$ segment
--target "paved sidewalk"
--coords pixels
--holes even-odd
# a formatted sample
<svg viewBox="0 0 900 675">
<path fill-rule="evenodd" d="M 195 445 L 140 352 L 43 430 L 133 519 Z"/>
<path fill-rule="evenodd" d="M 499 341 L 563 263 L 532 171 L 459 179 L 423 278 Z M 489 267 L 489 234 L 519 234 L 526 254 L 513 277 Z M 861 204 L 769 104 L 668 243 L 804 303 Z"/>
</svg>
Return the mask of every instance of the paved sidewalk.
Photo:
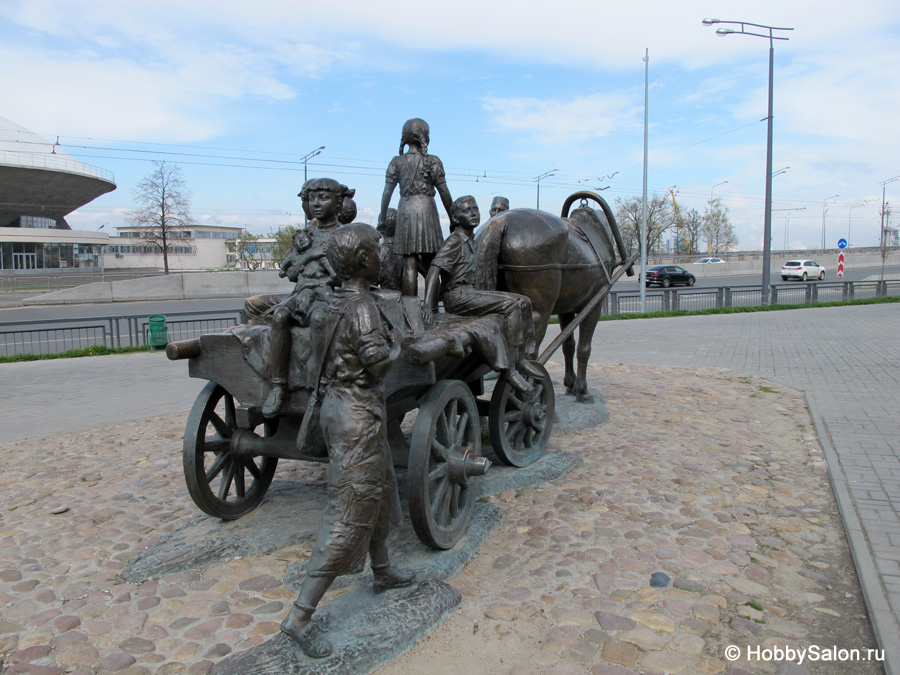
<svg viewBox="0 0 900 675">
<path fill-rule="evenodd" d="M 693 367 L 725 367 L 740 373 L 768 378 L 805 391 L 819 438 L 828 459 L 829 471 L 880 647 L 886 649 L 888 673 L 900 673 L 900 487 L 900 304 L 794 310 L 758 313 L 601 322 L 594 336 L 592 361 L 612 364 Z"/>
<path fill-rule="evenodd" d="M 805 391 L 822 444 L 879 643 L 887 651 L 887 672 L 900 672 L 900 627 L 900 450 L 900 304 L 696 317 L 603 322 L 595 333 L 593 361 L 610 364 L 729 368 L 740 373 L 768 378 Z M 162 353 L 0 365 L 0 397 L 4 401 L 3 440 L 40 436 L 187 410 L 203 383 L 186 377 L 186 364 L 168 362 Z"/>
</svg>

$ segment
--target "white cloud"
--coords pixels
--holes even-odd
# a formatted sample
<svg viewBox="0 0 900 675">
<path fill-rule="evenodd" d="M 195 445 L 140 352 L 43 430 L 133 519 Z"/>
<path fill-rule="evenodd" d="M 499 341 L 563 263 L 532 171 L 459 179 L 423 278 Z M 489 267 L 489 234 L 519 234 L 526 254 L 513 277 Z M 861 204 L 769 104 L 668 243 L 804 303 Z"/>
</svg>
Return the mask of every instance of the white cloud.
<svg viewBox="0 0 900 675">
<path fill-rule="evenodd" d="M 578 141 L 604 137 L 624 127 L 632 127 L 642 123 L 642 107 L 636 107 L 634 97 L 622 92 L 594 94 L 565 100 L 552 99 L 485 97 L 483 103 L 486 110 L 491 113 L 494 124 L 501 130 L 524 132 L 547 144 Z"/>
</svg>

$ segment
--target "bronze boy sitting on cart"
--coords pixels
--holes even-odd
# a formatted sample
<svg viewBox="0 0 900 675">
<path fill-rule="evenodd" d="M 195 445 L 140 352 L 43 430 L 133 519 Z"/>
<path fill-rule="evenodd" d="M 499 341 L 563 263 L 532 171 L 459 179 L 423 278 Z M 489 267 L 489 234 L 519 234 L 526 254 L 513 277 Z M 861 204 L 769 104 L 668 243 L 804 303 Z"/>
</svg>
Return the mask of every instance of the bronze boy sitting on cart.
<svg viewBox="0 0 900 675">
<path fill-rule="evenodd" d="M 513 293 L 479 290 L 474 287 L 476 275 L 475 244 L 472 233 L 480 220 L 480 212 L 473 196 L 463 196 L 453 202 L 450 211 L 452 231 L 433 260 L 426 279 L 426 294 L 423 303 L 423 314 L 426 322 L 430 322 L 439 296 L 447 312 L 463 316 L 482 316 L 496 313 L 503 317 L 504 336 L 509 350 L 508 368 L 497 368 L 512 386 L 523 392 L 530 392 L 532 388 L 521 374 L 540 379 L 543 374 L 526 361 L 526 340 L 534 336 L 531 301 L 528 297 Z M 441 285 L 440 272 L 444 272 L 445 280 Z"/>
</svg>

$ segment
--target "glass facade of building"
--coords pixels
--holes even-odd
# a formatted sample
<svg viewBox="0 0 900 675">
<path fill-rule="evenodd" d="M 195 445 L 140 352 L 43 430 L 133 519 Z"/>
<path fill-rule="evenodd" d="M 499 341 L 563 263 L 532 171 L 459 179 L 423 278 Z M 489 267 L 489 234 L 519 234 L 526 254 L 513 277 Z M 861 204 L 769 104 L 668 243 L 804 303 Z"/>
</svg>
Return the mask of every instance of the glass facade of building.
<svg viewBox="0 0 900 675">
<path fill-rule="evenodd" d="M 101 246 L 92 244 L 27 242 L 23 243 L 0 242 L 0 269 L 9 270 L 25 270 L 44 269 L 49 270 L 71 268 L 100 268 L 100 260 Z"/>
</svg>

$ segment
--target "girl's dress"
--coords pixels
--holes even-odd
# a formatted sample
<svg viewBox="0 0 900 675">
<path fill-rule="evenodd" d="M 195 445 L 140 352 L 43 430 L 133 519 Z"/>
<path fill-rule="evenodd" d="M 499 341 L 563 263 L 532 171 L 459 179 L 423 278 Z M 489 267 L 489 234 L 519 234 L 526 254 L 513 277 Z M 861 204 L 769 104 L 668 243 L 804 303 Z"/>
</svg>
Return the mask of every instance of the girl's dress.
<svg viewBox="0 0 900 675">
<path fill-rule="evenodd" d="M 437 156 L 413 152 L 409 152 L 393 158 L 386 172 L 386 184 L 392 187 L 399 184 L 400 196 L 394 242 L 394 253 L 401 255 L 414 255 L 422 253 L 434 253 L 438 251 L 443 241 L 438 213 L 434 197 L 435 187 L 446 183 L 443 165 Z"/>
</svg>

